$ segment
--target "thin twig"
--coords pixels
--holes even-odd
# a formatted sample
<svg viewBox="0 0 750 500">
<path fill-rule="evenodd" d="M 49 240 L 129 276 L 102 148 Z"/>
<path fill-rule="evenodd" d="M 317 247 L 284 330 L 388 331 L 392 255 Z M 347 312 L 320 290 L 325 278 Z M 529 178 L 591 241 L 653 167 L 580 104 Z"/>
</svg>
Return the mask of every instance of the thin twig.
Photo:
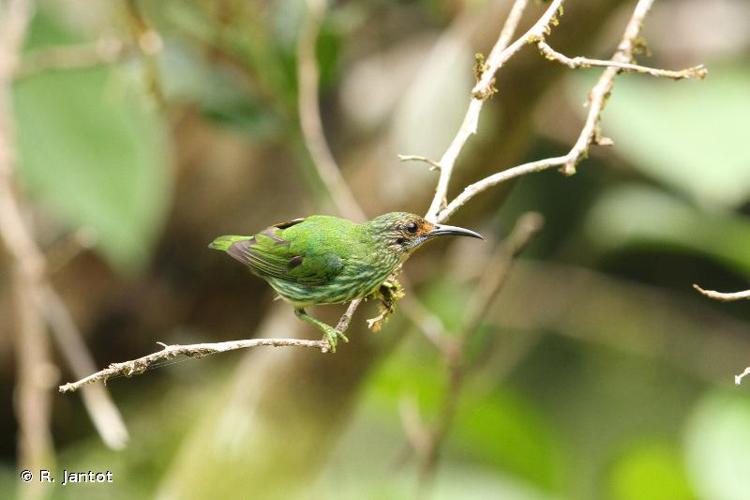
<svg viewBox="0 0 750 500">
<path fill-rule="evenodd" d="M 86 385 L 101 381 L 106 383 L 108 379 L 119 376 L 129 377 L 141 374 L 157 363 L 180 356 L 198 358 L 213 354 L 261 346 L 268 346 L 281 347 L 292 346 L 314 348 L 318 349 L 323 353 L 330 352 L 330 345 L 327 340 L 313 340 L 290 338 L 257 338 L 213 343 L 204 343 L 180 345 L 180 344 L 169 345 L 158 343 L 164 347 L 161 351 L 155 352 L 133 360 L 111 364 L 106 368 L 71 383 L 64 384 L 59 387 L 60 392 L 73 392 Z M 355 299 L 349 305 L 335 327 L 336 331 L 343 333 L 347 330 L 354 314 L 363 299 Z"/>
<path fill-rule="evenodd" d="M 125 0 L 126 13 L 133 43 L 142 56 L 144 67 L 144 76 L 147 88 L 159 107 L 164 108 L 166 104 L 157 61 L 156 57 L 163 48 L 163 41 L 160 35 L 150 27 L 138 4 L 138 0 Z"/>
<path fill-rule="evenodd" d="M 726 302 L 748 299 L 750 299 L 750 290 L 746 290 L 737 292 L 720 292 L 712 290 L 708 290 L 701 288 L 698 284 L 693 284 L 693 288 L 702 294 L 708 297 L 719 301 Z"/>
<path fill-rule="evenodd" d="M 51 286 L 47 285 L 42 290 L 42 297 L 46 310 L 47 321 L 51 328 L 58 347 L 74 375 L 80 378 L 96 370 L 96 365 L 68 309 L 56 291 Z M 83 388 L 82 395 L 83 403 L 103 441 L 112 449 L 121 449 L 125 447 L 129 438 L 128 432 L 121 415 L 114 404 L 108 391 L 102 386 L 88 386 Z"/>
<path fill-rule="evenodd" d="M 473 296 L 469 301 L 468 307 L 461 330 L 456 337 L 453 345 L 446 358 L 448 371 L 447 378 L 447 387 L 438 414 L 437 420 L 431 430 L 426 446 L 421 450 L 420 475 L 423 484 L 433 475 L 436 466 L 440 448 L 454 418 L 468 370 L 465 357 L 466 347 L 477 332 L 481 323 L 506 281 L 513 260 L 526 246 L 540 229 L 544 221 L 538 213 L 530 212 L 521 216 L 507 239 L 501 244 L 487 267 L 489 271 L 482 278 Z"/>
<path fill-rule="evenodd" d="M 510 44 L 520 22 L 529 0 L 516 0 L 510 10 L 501 31 L 497 41 L 493 48 L 493 52 L 500 53 Z M 489 60 L 487 64 L 491 64 Z M 492 59 L 492 54 L 489 58 Z"/>
<path fill-rule="evenodd" d="M 532 40 L 541 39 L 550 28 L 551 24 L 564 0 L 552 0 L 542 16 L 526 33 L 510 45 L 506 46 L 507 42 L 515 31 L 520 20 L 521 14 L 526 5 L 526 0 L 516 0 L 509 16 L 496 43 L 481 70 L 481 76 L 472 90 L 472 97 L 462 123 L 456 135 L 439 161 L 440 169 L 440 176 L 433 199 L 426 215 L 427 220 L 438 221 L 438 215 L 445 205 L 447 200 L 447 193 L 454 166 L 459 154 L 470 137 L 475 134 L 477 130 L 479 117 L 484 101 L 494 93 L 494 75 L 508 60 Z"/>
<path fill-rule="evenodd" d="M 410 161 L 418 161 L 426 163 L 430 165 L 430 171 L 440 171 L 441 167 L 440 163 L 434 160 L 424 156 L 416 155 L 398 155 L 399 160 L 403 162 Z"/>
<path fill-rule="evenodd" d="M 723 302 L 729 302 L 741 300 L 746 300 L 750 299 L 750 290 L 746 290 L 737 292 L 720 292 L 713 290 L 708 290 L 704 289 L 697 284 L 693 284 L 693 288 L 702 294 L 712 299 Z M 744 377 L 750 375 L 750 367 L 747 367 L 741 374 L 735 375 L 735 384 L 740 385 Z"/>
<path fill-rule="evenodd" d="M 418 457 L 423 456 L 428 448 L 431 437 L 423 422 L 417 402 L 413 397 L 402 396 L 399 401 L 399 414 L 402 426 L 411 449 L 415 452 Z"/>
<path fill-rule="evenodd" d="M 317 171 L 341 216 L 357 221 L 364 221 L 366 217 L 345 181 L 326 141 L 321 118 L 318 93 L 319 89 L 319 70 L 315 51 L 317 39 L 326 9 L 326 0 L 307 0 L 307 15 L 298 40 L 297 52 L 299 85 L 298 98 L 299 117 L 305 143 L 315 165 Z"/>
<path fill-rule="evenodd" d="M 341 317 L 338 322 L 335 330 L 340 333 L 344 333 L 348 328 L 353 316 L 363 299 L 359 298 L 352 301 L 345 312 Z"/>
<path fill-rule="evenodd" d="M 526 163 L 509 169 L 498 172 L 487 177 L 468 186 L 439 213 L 438 222 L 445 221 L 467 202 L 475 196 L 491 187 L 514 178 L 533 173 L 564 165 L 568 160 L 570 156 L 565 154 L 565 156 L 549 158 Z"/>
<path fill-rule="evenodd" d="M 596 67 L 615 68 L 628 72 L 634 72 L 647 74 L 656 77 L 670 78 L 675 80 L 688 79 L 703 79 L 707 76 L 708 72 L 704 65 L 700 65 L 680 70 L 669 70 L 644 66 L 621 61 L 592 59 L 580 56 L 571 58 L 555 50 L 543 40 L 536 43 L 541 53 L 549 60 L 556 61 L 572 69 Z"/>
<path fill-rule="evenodd" d="M 491 259 L 487 267 L 491 272 L 486 273 L 483 277 L 470 304 L 465 316 L 465 325 L 459 338 L 464 345 L 469 337 L 475 332 L 501 289 L 507 277 L 511 262 L 528 244 L 534 236 L 542 227 L 544 219 L 538 212 L 527 212 L 520 217 L 510 235 L 501 245 L 500 249 L 495 257 Z"/>
<path fill-rule="evenodd" d="M 96 242 L 96 235 L 91 231 L 84 228 L 81 228 L 64 236 L 45 249 L 45 255 L 47 267 L 46 270 L 49 275 L 53 275 L 68 265 L 87 250 L 92 249 Z"/>
<path fill-rule="evenodd" d="M 413 297 L 413 295 L 407 294 L 400 300 L 403 305 L 402 310 L 411 323 L 418 328 L 427 339 L 442 353 L 446 353 L 450 347 L 449 338 L 446 334 L 446 329 L 444 324 L 440 318 L 432 313 L 421 301 Z"/>
<path fill-rule="evenodd" d="M 261 346 L 285 347 L 290 346 L 305 347 L 318 349 L 324 353 L 328 352 L 330 346 L 326 340 L 311 340 L 291 338 L 259 338 L 255 339 L 246 339 L 213 343 L 203 343 L 184 345 L 177 344 L 171 345 L 162 344 L 163 350 L 133 360 L 111 364 L 106 368 L 74 382 L 59 386 L 59 391 L 63 393 L 75 391 L 85 385 L 101 381 L 105 382 L 112 377 L 121 376 L 129 377 L 141 374 L 157 363 L 181 356 L 192 358 L 199 358 L 214 354 Z"/>
</svg>

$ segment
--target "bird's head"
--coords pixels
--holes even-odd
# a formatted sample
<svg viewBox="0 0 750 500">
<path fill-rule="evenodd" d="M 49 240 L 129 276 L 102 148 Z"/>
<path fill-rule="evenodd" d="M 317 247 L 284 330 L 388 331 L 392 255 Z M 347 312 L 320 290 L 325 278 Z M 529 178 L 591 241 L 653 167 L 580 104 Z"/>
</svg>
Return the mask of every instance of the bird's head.
<svg viewBox="0 0 750 500">
<path fill-rule="evenodd" d="M 432 223 L 418 215 L 404 212 L 392 212 L 380 216 L 367 223 L 375 236 L 390 250 L 404 259 L 425 242 L 435 237 L 449 235 L 466 236 L 484 239 L 479 233 L 459 227 Z"/>
</svg>

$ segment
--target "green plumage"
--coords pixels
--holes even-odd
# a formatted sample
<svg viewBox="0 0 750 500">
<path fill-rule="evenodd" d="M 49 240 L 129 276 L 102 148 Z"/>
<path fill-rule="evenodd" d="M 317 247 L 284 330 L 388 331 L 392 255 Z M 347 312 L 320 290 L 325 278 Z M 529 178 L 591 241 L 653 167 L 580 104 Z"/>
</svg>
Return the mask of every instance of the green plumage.
<svg viewBox="0 0 750 500">
<path fill-rule="evenodd" d="M 441 234 L 458 234 L 481 237 L 477 234 L 464 229 L 432 224 L 414 214 L 397 212 L 383 215 L 366 223 L 358 224 L 337 217 L 317 215 L 271 226 L 253 236 L 220 236 L 210 244 L 211 248 L 225 251 L 271 285 L 282 298 L 293 304 L 299 316 L 323 330 L 334 349 L 336 336 L 344 336 L 330 327 L 307 315 L 303 308 L 313 305 L 342 303 L 370 295 L 426 240 Z"/>
</svg>

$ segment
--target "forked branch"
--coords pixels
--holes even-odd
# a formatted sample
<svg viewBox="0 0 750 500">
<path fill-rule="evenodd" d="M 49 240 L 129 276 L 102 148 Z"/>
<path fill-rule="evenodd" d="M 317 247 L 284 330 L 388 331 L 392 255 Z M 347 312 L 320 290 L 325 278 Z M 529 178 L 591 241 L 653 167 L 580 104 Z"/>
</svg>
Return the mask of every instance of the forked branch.
<svg viewBox="0 0 750 500">
<path fill-rule="evenodd" d="M 640 0 L 636 6 L 616 51 L 610 60 L 606 61 L 579 59 L 574 65 L 579 64 L 581 60 L 592 62 L 594 66 L 602 66 L 606 68 L 588 95 L 588 112 L 583 126 L 576 142 L 567 154 L 526 163 L 495 173 L 468 186 L 457 196 L 438 212 L 436 217 L 437 221 L 444 221 L 476 195 L 494 186 L 521 176 L 554 168 L 559 168 L 565 176 L 575 174 L 577 164 L 588 156 L 591 145 L 611 145 L 612 141 L 601 136 L 599 128 L 602 113 L 613 88 L 615 77 L 622 71 L 634 71 L 677 79 L 688 78 L 704 78 L 707 72 L 703 65 L 679 71 L 662 70 L 629 64 L 633 58 L 639 33 L 645 17 L 654 0 Z M 558 61 L 574 61 L 553 50 L 546 44 L 543 35 L 528 40 L 539 45 L 543 52 L 548 47 L 547 56 Z M 439 185 L 436 197 L 441 193 Z"/>
</svg>

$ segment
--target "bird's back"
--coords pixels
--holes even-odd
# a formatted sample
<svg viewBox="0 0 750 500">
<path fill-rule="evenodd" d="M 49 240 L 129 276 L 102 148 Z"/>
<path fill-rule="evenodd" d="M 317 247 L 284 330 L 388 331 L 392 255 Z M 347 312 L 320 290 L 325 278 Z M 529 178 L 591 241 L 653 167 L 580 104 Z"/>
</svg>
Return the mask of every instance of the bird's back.
<svg viewBox="0 0 750 500">
<path fill-rule="evenodd" d="M 366 295 L 389 275 L 393 266 L 383 261 L 366 226 L 333 216 L 316 215 L 272 226 L 250 237 L 227 236 L 217 239 L 211 247 L 225 250 L 236 259 L 247 265 L 252 272 L 265 280 L 285 299 L 300 307 L 317 304 L 341 303 Z"/>
</svg>

